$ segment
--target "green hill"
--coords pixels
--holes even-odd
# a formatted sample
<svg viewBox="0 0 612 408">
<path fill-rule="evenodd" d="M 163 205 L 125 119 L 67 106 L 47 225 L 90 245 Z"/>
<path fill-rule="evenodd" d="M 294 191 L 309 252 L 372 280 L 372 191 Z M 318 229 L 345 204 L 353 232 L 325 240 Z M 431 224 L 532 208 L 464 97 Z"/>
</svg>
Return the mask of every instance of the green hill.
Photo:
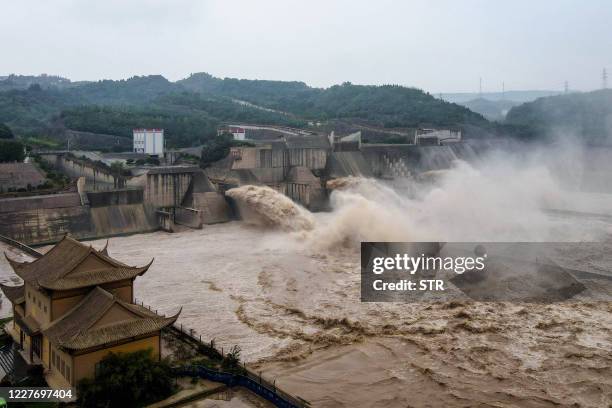
<svg viewBox="0 0 612 408">
<path fill-rule="evenodd" d="M 374 86 L 354 85 L 348 82 L 325 89 L 309 87 L 301 82 L 262 81 L 258 80 L 219 79 L 206 74 L 195 74 L 177 83 L 193 91 L 230 97 L 246 101 L 266 108 L 290 113 L 307 119 L 320 120 L 339 118 L 355 118 L 368 120 L 372 125 L 391 127 L 437 126 L 460 126 L 465 124 L 486 125 L 486 119 L 464 107 L 437 99 L 421 90 L 394 85 Z"/>
<path fill-rule="evenodd" d="M 510 125 L 529 129 L 533 138 L 543 139 L 560 135 L 564 136 L 568 135 L 577 137 L 587 143 L 594 144 L 612 144 L 612 90 L 600 90 L 586 93 L 577 93 L 541 98 L 529 103 L 514 107 L 507 114 L 506 123 Z"/>
<path fill-rule="evenodd" d="M 19 75 L 8 75 L 10 76 L 0 78 L 0 91 L 17 90 L 26 89 L 33 85 L 38 85 L 42 88 L 47 89 L 63 89 L 76 85 L 69 80 L 69 79 L 58 76 L 40 75 L 41 76 Z"/>
<path fill-rule="evenodd" d="M 60 135 L 66 129 L 122 136 L 129 136 L 133 127 L 161 127 L 166 128 L 169 146 L 187 146 L 200 144 L 215 135 L 218 124 L 229 121 L 305 127 L 309 121 L 324 121 L 336 119 L 353 119 L 372 126 L 389 127 L 425 127 L 446 126 L 471 128 L 491 126 L 486 119 L 464 107 L 437 99 L 420 90 L 393 85 L 377 86 L 365 86 L 346 83 L 325 89 L 310 87 L 301 82 L 225 79 L 216 78 L 206 73 L 199 73 L 173 83 L 159 75 L 144 76 L 115 81 L 111 80 L 77 83 L 62 81 L 63 86 L 41 86 L 41 82 L 31 78 L 22 79 L 21 86 L 3 91 L 0 79 L 0 122 L 6 122 L 19 136 Z"/>
<path fill-rule="evenodd" d="M 221 79 L 214 77 L 207 73 L 196 73 L 183 80 L 177 81 L 177 84 L 190 91 L 213 95 L 224 96 L 259 104 L 275 109 L 284 110 L 284 102 L 298 98 L 308 97 L 311 94 L 321 90 L 309 87 L 304 82 L 288 81 L 250 80 L 230 78 Z"/>
</svg>

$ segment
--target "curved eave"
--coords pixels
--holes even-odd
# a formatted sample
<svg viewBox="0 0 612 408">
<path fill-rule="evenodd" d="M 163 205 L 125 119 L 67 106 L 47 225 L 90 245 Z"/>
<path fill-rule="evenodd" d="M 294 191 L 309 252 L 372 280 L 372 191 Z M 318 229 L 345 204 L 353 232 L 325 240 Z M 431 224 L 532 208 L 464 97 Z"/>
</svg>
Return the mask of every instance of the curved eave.
<svg viewBox="0 0 612 408">
<path fill-rule="evenodd" d="M 16 286 L 11 286 L 0 284 L 0 289 L 9 300 L 14 304 L 21 304 L 25 302 L 24 290 L 24 285 Z"/>
<path fill-rule="evenodd" d="M 101 254 L 105 256 L 110 257 L 108 251 L 109 240 L 107 238 L 107 240 L 104 247 L 99 251 L 97 251 Z"/>
<path fill-rule="evenodd" d="M 107 284 L 128 279 L 133 279 L 144 274 L 147 271 L 151 264 L 138 268 L 130 268 L 129 272 L 119 277 L 116 276 L 110 279 L 106 279 L 103 277 L 99 279 L 83 280 L 78 281 L 75 279 L 67 279 L 69 278 L 60 279 L 50 282 L 39 281 L 37 282 L 39 286 L 45 289 L 58 291 L 85 288 Z"/>
<path fill-rule="evenodd" d="M 15 273 L 19 275 L 18 269 L 22 269 L 20 268 L 27 264 L 27 262 L 20 262 L 10 258 L 6 252 L 4 252 L 4 255 L 6 259 L 7 260 L 14 271 Z"/>
<path fill-rule="evenodd" d="M 165 318 L 167 320 L 167 324 L 164 325 L 164 327 L 166 327 L 170 325 L 175 323 L 179 316 L 182 311 L 182 305 L 179 310 L 175 315 Z"/>
<path fill-rule="evenodd" d="M 141 272 L 136 276 L 141 276 L 145 274 L 153 263 L 155 258 L 152 258 L 150 262 L 144 266 L 138 269 L 141 269 Z"/>
</svg>

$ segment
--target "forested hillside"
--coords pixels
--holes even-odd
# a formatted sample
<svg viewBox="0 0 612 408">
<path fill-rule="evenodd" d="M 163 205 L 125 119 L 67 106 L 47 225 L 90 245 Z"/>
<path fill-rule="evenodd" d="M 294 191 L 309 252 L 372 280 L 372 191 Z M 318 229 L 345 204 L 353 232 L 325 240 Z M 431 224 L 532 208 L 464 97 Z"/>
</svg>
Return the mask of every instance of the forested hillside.
<svg viewBox="0 0 612 408">
<path fill-rule="evenodd" d="M 533 137 L 541 139 L 558 136 L 574 136 L 587 143 L 596 144 L 612 144 L 612 91 L 607 89 L 585 93 L 575 93 L 544 98 L 512 108 L 507 115 L 506 122 L 510 125 L 519 126 L 530 130 Z"/>
<path fill-rule="evenodd" d="M 178 83 L 193 91 L 237 98 L 267 108 L 291 113 L 305 118 L 323 120 L 337 118 L 356 118 L 368 120 L 375 125 L 390 127 L 437 126 L 459 126 L 465 124 L 484 125 L 487 121 L 481 116 L 464 107 L 438 99 L 420 90 L 395 85 L 373 86 L 354 85 L 346 82 L 326 89 L 312 88 L 301 82 L 257 81 L 215 78 L 207 74 L 195 74 Z"/>
<path fill-rule="evenodd" d="M 23 75 L 10 75 L 6 77 L 0 77 L 0 91 L 26 89 L 32 85 L 38 85 L 42 88 L 49 89 L 49 88 L 60 89 L 78 85 L 78 83 L 72 83 L 69 79 L 57 76 L 53 76 L 43 75 L 39 76 Z"/>
<path fill-rule="evenodd" d="M 66 129 L 130 137 L 133 127 L 161 127 L 165 129 L 170 146 L 188 146 L 202 143 L 214 135 L 219 124 L 233 121 L 303 127 L 310 121 L 323 121 L 335 119 L 356 119 L 374 126 L 389 127 L 465 126 L 488 127 L 489 123 L 486 119 L 464 107 L 437 99 L 420 90 L 398 86 L 364 86 L 347 83 L 324 89 L 310 87 L 301 82 L 220 79 L 201 72 L 181 81 L 171 82 L 159 75 L 131 78 L 126 80 L 77 83 L 56 79 L 57 87 L 28 77 L 20 77 L 20 86 L 14 86 L 17 76 L 0 81 L 0 122 L 6 122 L 19 136 L 62 135 L 62 129 Z"/>
</svg>

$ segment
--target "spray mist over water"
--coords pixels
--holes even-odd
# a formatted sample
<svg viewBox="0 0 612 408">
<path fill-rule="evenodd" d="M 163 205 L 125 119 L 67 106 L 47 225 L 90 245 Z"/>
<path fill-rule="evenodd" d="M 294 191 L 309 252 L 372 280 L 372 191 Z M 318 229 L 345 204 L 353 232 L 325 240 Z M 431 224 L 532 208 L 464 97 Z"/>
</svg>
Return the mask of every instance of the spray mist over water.
<svg viewBox="0 0 612 408">
<path fill-rule="evenodd" d="M 609 403 L 610 397 L 599 384 L 607 384 L 609 373 L 598 368 L 609 365 L 611 315 L 609 305 L 584 304 L 523 305 L 454 302 L 435 305 L 360 302 L 360 259 L 357 253 L 360 240 L 460 240 L 592 240 L 594 232 L 612 224 L 585 217 L 551 215 L 546 209 L 575 200 L 547 163 L 525 154 L 511 158 L 506 154 L 492 154 L 478 162 L 457 162 L 449 169 L 413 179 L 386 181 L 358 178 L 333 180 L 329 212 L 312 214 L 273 189 L 259 186 L 245 186 L 228 192 L 240 209 L 244 222 L 215 225 L 174 235 L 160 233 L 118 238 L 110 253 L 135 264 L 149 261 L 151 254 L 160 255 L 145 279 L 136 282 L 138 294 L 166 311 L 174 310 L 177 297 L 185 307 L 180 321 L 210 339 L 215 338 L 223 345 L 242 344 L 245 362 L 256 362 L 269 379 L 278 377 L 287 385 L 293 376 L 299 394 L 317 401 L 329 401 L 328 395 L 342 396 L 331 405 L 344 407 L 387 405 L 416 384 L 427 392 L 423 405 L 440 392 L 436 381 L 444 379 L 446 388 L 465 397 L 438 405 L 453 407 L 471 402 L 486 404 L 503 395 L 509 406 L 524 406 L 528 395 L 535 395 L 534 405 L 554 399 L 540 390 L 549 390 L 552 395 L 575 395 L 580 406 L 599 406 L 588 401 Z M 597 250 L 567 253 L 568 260 L 577 262 L 575 269 L 610 270 L 611 238 Z M 465 367 L 479 367 L 471 384 L 464 381 Z M 521 392 L 515 397 L 506 393 L 508 383 Z M 583 397 L 584 384 L 593 384 L 593 393 Z M 570 151 L 564 158 L 568 172 L 572 163 Z M 555 154 L 542 152 L 543 160 Z M 176 268 L 182 274 L 167 274 Z M 258 228 L 244 228 L 247 222 Z"/>
<path fill-rule="evenodd" d="M 316 250 L 332 249 L 341 247 L 357 249 L 361 241 L 448 241 L 459 242 L 488 241 L 507 242 L 530 241 L 596 241 L 602 232 L 580 227 L 580 221 L 555 219 L 548 213 L 548 209 L 589 207 L 590 197 L 570 191 L 564 183 L 575 167 L 582 165 L 571 160 L 580 150 L 564 144 L 555 148 L 535 149 L 530 152 L 494 152 L 472 164 L 457 160 L 451 168 L 425 177 L 388 182 L 380 180 L 350 177 L 328 181 L 327 186 L 330 190 L 330 212 L 313 215 L 283 195 L 267 187 L 247 186 L 231 190 L 226 193 L 237 201 L 243 218 L 250 223 L 276 227 L 297 233 L 298 237 Z M 562 166 L 565 172 L 557 171 Z"/>
</svg>

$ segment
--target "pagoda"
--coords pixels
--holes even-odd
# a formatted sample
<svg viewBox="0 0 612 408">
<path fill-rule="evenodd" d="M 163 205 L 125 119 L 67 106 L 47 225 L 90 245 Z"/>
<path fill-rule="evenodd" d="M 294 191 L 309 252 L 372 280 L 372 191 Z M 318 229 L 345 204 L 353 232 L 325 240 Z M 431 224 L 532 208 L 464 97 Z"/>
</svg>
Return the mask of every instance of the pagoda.
<svg viewBox="0 0 612 408">
<path fill-rule="evenodd" d="M 11 301 L 14 319 L 4 328 L 17 344 L 21 354 L 28 364 L 41 364 L 44 368 L 46 381 L 53 387 L 74 387 L 82 378 L 95 378 L 97 363 L 111 352 L 131 352 L 151 348 L 153 357 L 159 361 L 161 354 L 161 330 L 173 324 L 181 311 L 172 317 L 161 316 L 140 305 L 134 304 L 133 280 L 145 273 L 153 262 L 141 267 L 129 266 L 109 256 L 107 245 L 101 250 L 97 250 L 66 235 L 61 241 L 39 258 L 31 262 L 18 262 L 5 255 L 14 271 L 23 281 L 22 286 L 0 286 L 6 297 Z"/>
</svg>

